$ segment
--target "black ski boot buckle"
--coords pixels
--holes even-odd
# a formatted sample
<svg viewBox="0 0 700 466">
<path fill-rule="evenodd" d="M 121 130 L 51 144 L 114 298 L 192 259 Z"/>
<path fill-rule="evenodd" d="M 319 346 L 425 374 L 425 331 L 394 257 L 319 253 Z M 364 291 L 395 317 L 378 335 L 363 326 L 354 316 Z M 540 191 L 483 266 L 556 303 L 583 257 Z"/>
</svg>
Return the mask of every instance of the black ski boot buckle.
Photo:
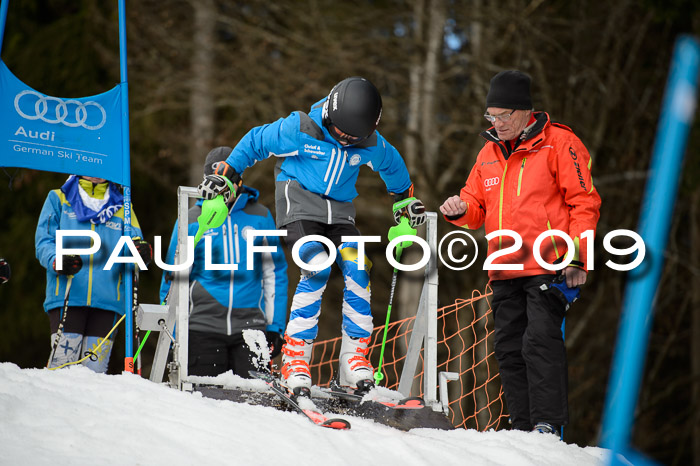
<svg viewBox="0 0 700 466">
<path fill-rule="evenodd" d="M 354 394 L 361 396 L 363 396 L 367 394 L 370 390 L 374 388 L 375 385 L 373 380 L 367 379 L 363 380 L 361 380 L 357 382 L 357 388 L 354 392 Z"/>
<path fill-rule="evenodd" d="M 309 388 L 300 386 L 301 387 L 295 387 L 292 391 L 292 395 L 291 393 L 292 398 L 296 400 L 296 399 L 300 397 L 311 398 L 311 393 Z"/>
</svg>

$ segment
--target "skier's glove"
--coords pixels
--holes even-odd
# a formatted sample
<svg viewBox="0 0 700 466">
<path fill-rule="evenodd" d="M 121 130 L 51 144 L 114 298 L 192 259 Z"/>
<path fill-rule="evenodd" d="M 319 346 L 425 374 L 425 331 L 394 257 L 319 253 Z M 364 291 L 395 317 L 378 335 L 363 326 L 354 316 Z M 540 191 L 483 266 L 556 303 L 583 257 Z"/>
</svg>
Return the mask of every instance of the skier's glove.
<svg viewBox="0 0 700 466">
<path fill-rule="evenodd" d="M 135 246 L 138 252 L 146 266 L 147 266 L 152 262 L 153 256 L 152 245 L 151 247 L 150 243 L 144 240 L 139 237 L 134 237 L 133 240 Z"/>
<path fill-rule="evenodd" d="M 225 177 L 218 175 L 206 175 L 200 185 L 197 187 L 199 194 L 203 199 L 208 200 L 214 199 L 216 196 L 220 195 L 224 196 L 225 201 L 230 200 L 232 185 Z"/>
<path fill-rule="evenodd" d="M 68 255 L 63 257 L 63 268 L 60 270 L 56 269 L 56 261 L 54 258 L 53 267 L 54 271 L 59 274 L 64 275 L 74 275 L 78 273 L 81 269 L 83 265 L 82 258 L 78 255 Z"/>
<path fill-rule="evenodd" d="M 267 341 L 270 348 L 270 359 L 274 358 L 281 353 L 282 346 L 284 343 L 284 339 L 281 334 L 271 331 L 266 331 L 266 337 Z"/>
<path fill-rule="evenodd" d="M 564 307 L 565 312 L 569 309 L 571 304 L 577 300 L 580 296 L 580 288 L 578 287 L 569 288 L 566 283 L 565 277 L 562 273 L 558 273 L 554 278 L 550 284 L 541 284 L 540 289 L 547 294 L 556 305 Z"/>
<path fill-rule="evenodd" d="M 237 188 L 241 186 L 242 182 L 240 174 L 235 171 L 230 165 L 223 161 L 216 163 L 213 167 L 214 173 L 210 175 L 206 175 L 203 181 L 198 187 L 199 194 L 206 200 L 212 199 L 219 194 L 223 194 L 227 204 L 233 198 L 235 198 Z M 228 187 L 233 193 L 227 195 L 225 191 Z M 229 187 L 233 184 L 233 188 Z"/>
<path fill-rule="evenodd" d="M 10 278 L 11 274 L 11 272 L 9 264 L 5 259 L 1 258 L 0 259 L 0 284 L 8 282 Z"/>
<path fill-rule="evenodd" d="M 223 196 L 225 203 L 230 206 L 235 199 L 242 184 L 242 180 L 237 173 L 233 182 L 227 177 L 219 175 L 207 175 L 197 189 L 201 197 L 207 200 L 213 199 L 219 195 Z"/>
<path fill-rule="evenodd" d="M 213 170 L 213 174 L 223 176 L 230 180 L 234 184 L 240 185 L 241 179 L 240 174 L 233 169 L 230 165 L 223 161 L 217 163 L 212 166 Z"/>
<path fill-rule="evenodd" d="M 425 208 L 422 202 L 414 197 L 409 197 L 393 204 L 393 212 L 395 223 L 399 224 L 402 217 L 407 217 L 412 228 L 422 225 L 426 220 Z"/>
</svg>

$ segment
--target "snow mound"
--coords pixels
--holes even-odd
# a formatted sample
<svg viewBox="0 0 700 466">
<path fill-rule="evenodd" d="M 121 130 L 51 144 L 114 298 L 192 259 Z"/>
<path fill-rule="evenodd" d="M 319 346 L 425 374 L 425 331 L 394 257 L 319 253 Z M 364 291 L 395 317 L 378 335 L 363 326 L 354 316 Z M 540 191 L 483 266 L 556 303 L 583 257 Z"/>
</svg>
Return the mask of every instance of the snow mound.
<svg viewBox="0 0 700 466">
<path fill-rule="evenodd" d="M 302 464 L 306 466 L 321 464 L 346 465 L 370 464 L 395 465 L 463 464 L 478 465 L 598 465 L 604 462 L 607 451 L 596 447 L 581 448 L 561 442 L 551 435 L 522 432 L 481 432 L 459 429 L 452 431 L 419 429 L 403 432 L 364 419 L 348 417 L 353 427 L 350 431 L 337 431 L 316 426 L 298 414 L 269 408 L 204 398 L 198 393 L 180 392 L 132 374 L 111 375 L 97 374 L 79 365 L 56 371 L 41 369 L 21 369 L 12 363 L 0 363 L 0 464 L 143 465 L 245 465 Z"/>
</svg>

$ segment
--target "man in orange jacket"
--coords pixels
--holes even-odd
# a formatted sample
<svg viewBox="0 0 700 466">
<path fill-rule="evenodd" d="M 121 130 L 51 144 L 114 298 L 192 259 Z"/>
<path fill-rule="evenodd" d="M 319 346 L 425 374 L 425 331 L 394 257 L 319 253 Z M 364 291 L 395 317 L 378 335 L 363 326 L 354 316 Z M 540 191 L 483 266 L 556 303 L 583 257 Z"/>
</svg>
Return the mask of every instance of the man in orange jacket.
<svg viewBox="0 0 700 466">
<path fill-rule="evenodd" d="M 486 263 L 493 292 L 492 306 L 495 320 L 495 352 L 513 428 L 558 434 L 558 427 L 568 424 L 567 377 L 567 361 L 561 326 L 570 301 L 578 294 L 578 286 L 585 283 L 588 269 L 587 246 L 591 247 L 599 215 L 600 197 L 592 183 L 590 155 L 578 137 L 566 126 L 551 122 L 546 112 L 533 112 L 529 76 L 519 71 L 502 71 L 492 78 L 486 101 L 486 119 L 494 125 L 480 135 L 487 140 L 459 195 L 448 198 L 440 208 L 447 221 L 464 228 L 475 229 L 483 225 L 487 234 L 499 230 L 511 230 L 490 238 L 488 246 L 489 258 Z M 541 265 L 555 264 L 562 261 L 571 261 L 560 274 Z M 523 243 L 519 248 L 505 249 L 516 245 L 518 235 Z M 572 238 L 568 244 L 560 231 Z M 538 251 L 533 252 L 537 238 Z"/>
</svg>

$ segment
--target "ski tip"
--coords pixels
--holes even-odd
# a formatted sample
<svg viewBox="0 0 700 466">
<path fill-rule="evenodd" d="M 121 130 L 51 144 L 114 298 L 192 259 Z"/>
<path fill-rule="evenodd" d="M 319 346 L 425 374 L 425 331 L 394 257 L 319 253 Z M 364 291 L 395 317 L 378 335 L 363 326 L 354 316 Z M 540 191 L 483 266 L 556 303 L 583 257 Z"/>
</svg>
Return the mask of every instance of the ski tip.
<svg viewBox="0 0 700 466">
<path fill-rule="evenodd" d="M 396 402 L 381 402 L 381 404 L 394 409 L 421 409 L 425 407 L 425 403 L 422 397 L 409 397 Z"/>
<path fill-rule="evenodd" d="M 425 401 L 420 397 L 411 397 L 402 400 L 396 404 L 395 408 L 412 409 L 420 409 L 425 407 Z"/>
<path fill-rule="evenodd" d="M 343 419 L 332 418 L 334 419 L 328 419 L 319 425 L 330 428 L 338 430 L 348 430 L 352 427 L 349 422 Z"/>
</svg>

